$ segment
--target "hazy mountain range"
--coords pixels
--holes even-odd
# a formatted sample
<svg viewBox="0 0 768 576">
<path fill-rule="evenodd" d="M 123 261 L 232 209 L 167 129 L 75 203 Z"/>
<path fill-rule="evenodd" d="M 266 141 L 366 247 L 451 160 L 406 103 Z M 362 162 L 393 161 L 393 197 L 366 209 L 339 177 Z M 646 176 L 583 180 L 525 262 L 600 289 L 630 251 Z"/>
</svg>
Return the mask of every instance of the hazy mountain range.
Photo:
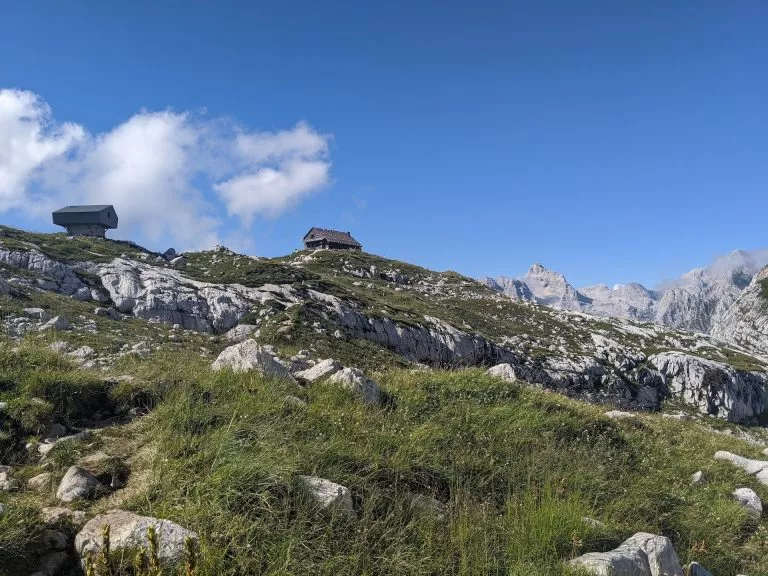
<svg viewBox="0 0 768 576">
<path fill-rule="evenodd" d="M 550 270 L 538 263 L 534 264 L 522 278 L 499 277 L 483 279 L 486 285 L 516 299 L 528 300 L 562 309 L 583 311 L 591 314 L 640 320 L 709 334 L 741 295 L 761 269 L 768 264 L 768 250 L 747 251 L 737 250 L 715 260 L 707 267 L 693 269 L 675 280 L 650 289 L 638 283 L 621 284 L 610 287 L 602 283 L 577 289 L 569 283 L 562 273 Z"/>
</svg>

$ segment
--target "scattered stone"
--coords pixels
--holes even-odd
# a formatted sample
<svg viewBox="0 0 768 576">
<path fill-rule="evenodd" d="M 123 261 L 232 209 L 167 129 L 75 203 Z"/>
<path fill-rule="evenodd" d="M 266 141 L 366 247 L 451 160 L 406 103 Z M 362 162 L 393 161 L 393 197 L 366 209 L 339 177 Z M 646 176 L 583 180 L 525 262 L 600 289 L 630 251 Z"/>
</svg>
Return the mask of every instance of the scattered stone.
<svg viewBox="0 0 768 576">
<path fill-rule="evenodd" d="M 132 354 L 137 355 L 142 358 L 148 358 L 151 353 L 150 344 L 146 341 L 142 341 L 133 345 L 130 350 Z"/>
<path fill-rule="evenodd" d="M 751 517 L 758 519 L 762 516 L 762 503 L 760 498 L 752 489 L 743 487 L 735 490 L 732 494 L 742 507 L 746 509 Z"/>
<path fill-rule="evenodd" d="M 750 459 L 725 451 L 719 451 L 714 455 L 714 459 L 727 461 L 734 465 L 743 469 L 748 474 L 755 475 L 758 480 L 762 483 L 768 485 L 768 461 L 762 461 Z"/>
<path fill-rule="evenodd" d="M 65 317 L 61 316 L 55 316 L 49 320 L 39 328 L 39 331 L 53 330 L 58 331 L 66 331 L 72 329 L 72 325 Z"/>
<path fill-rule="evenodd" d="M 67 471 L 60 483 L 56 493 L 57 498 L 64 502 L 71 502 L 77 499 L 88 499 L 94 497 L 97 490 L 100 486 L 98 479 L 86 470 L 78 466 L 72 466 Z"/>
<path fill-rule="evenodd" d="M 0 466 L 0 492 L 14 491 L 18 489 L 19 485 L 17 481 L 12 478 L 13 470 L 8 466 Z"/>
<path fill-rule="evenodd" d="M 210 367 L 215 371 L 228 368 L 236 372 L 257 371 L 266 376 L 285 379 L 294 381 L 293 377 L 284 365 L 277 361 L 271 347 L 259 345 L 254 339 L 248 339 L 241 343 L 230 346 L 224 349 Z"/>
<path fill-rule="evenodd" d="M 326 359 L 307 369 L 296 372 L 294 375 L 297 379 L 311 383 L 334 374 L 343 369 L 341 363 L 333 359 Z"/>
<path fill-rule="evenodd" d="M 668 538 L 646 533 L 637 533 L 624 541 L 618 548 L 608 552 L 598 553 L 588 553 L 568 562 L 569 565 L 585 569 L 593 574 L 603 576 L 683 576 L 683 571 L 671 542 Z"/>
<path fill-rule="evenodd" d="M 48 321 L 51 317 L 49 313 L 45 310 L 41 308 L 26 308 L 22 310 L 22 311 L 25 316 L 32 319 L 39 320 L 44 322 Z"/>
<path fill-rule="evenodd" d="M 175 258 L 174 258 L 170 261 L 171 265 L 175 267 L 180 267 L 186 265 L 188 260 L 185 256 L 179 256 Z"/>
<path fill-rule="evenodd" d="M 486 374 L 490 376 L 496 377 L 508 382 L 515 382 L 517 378 L 515 371 L 511 364 L 507 363 L 503 363 L 492 367 L 487 370 Z"/>
<path fill-rule="evenodd" d="M 7 402 L 0 402 L 0 414 L 4 413 L 7 409 L 8 405 Z"/>
<path fill-rule="evenodd" d="M 5 504 L 1 503 L 0 504 L 0 519 L 5 514 L 6 508 Z"/>
<path fill-rule="evenodd" d="M 91 291 L 86 285 L 77 289 L 72 295 L 73 298 L 80 301 L 87 301 L 91 300 Z"/>
<path fill-rule="evenodd" d="M 97 307 L 94 309 L 94 313 L 96 316 L 103 317 L 107 317 L 108 315 L 108 309 L 103 307 Z"/>
<path fill-rule="evenodd" d="M 86 516 L 84 511 L 72 510 L 61 507 L 46 507 L 41 509 L 41 516 L 43 523 L 50 526 L 65 522 L 69 522 L 77 526 L 84 524 Z"/>
<path fill-rule="evenodd" d="M 332 513 L 339 513 L 351 518 L 356 518 L 351 492 L 347 487 L 322 478 L 310 476 L 299 476 L 299 480 L 314 502 L 319 505 L 322 509 Z"/>
<path fill-rule="evenodd" d="M 44 472 L 29 479 L 27 483 L 27 487 L 32 490 L 37 491 L 44 491 L 50 489 L 52 481 L 52 476 L 53 476 L 51 472 Z"/>
<path fill-rule="evenodd" d="M 190 538 L 195 542 L 199 541 L 198 535 L 169 520 L 141 516 L 124 510 L 114 510 L 98 515 L 89 521 L 75 537 L 75 550 L 82 559 L 89 553 L 93 554 L 99 551 L 102 541 L 102 530 L 105 525 L 110 525 L 110 542 L 112 551 L 118 551 L 142 547 L 149 548 L 147 530 L 151 525 L 155 529 L 158 541 L 158 556 L 164 563 L 173 564 L 177 563 L 184 558 L 184 544 L 186 539 Z"/>
<path fill-rule="evenodd" d="M 620 419 L 633 418 L 638 415 L 635 413 L 629 412 L 616 410 L 613 410 L 605 412 L 605 416 L 612 419 Z"/>
<path fill-rule="evenodd" d="M 362 396 L 364 403 L 371 405 L 378 406 L 382 405 L 386 400 L 386 396 L 377 383 L 370 379 L 359 368 L 346 368 L 334 374 L 329 378 L 329 382 L 342 385 L 345 388 L 353 392 Z"/>
<path fill-rule="evenodd" d="M 91 294 L 91 299 L 97 302 L 103 303 L 108 302 L 109 298 L 101 292 L 95 289 L 91 289 L 90 296 Z"/>
<path fill-rule="evenodd" d="M 227 341 L 238 343 L 243 341 L 250 337 L 255 332 L 258 330 L 258 326 L 249 324 L 239 324 L 234 327 L 225 333 L 224 337 Z"/>
<path fill-rule="evenodd" d="M 84 361 L 92 357 L 95 353 L 94 349 L 86 345 L 79 348 L 73 351 L 68 353 L 68 357 L 69 356 L 76 360 L 80 361 Z"/>
<path fill-rule="evenodd" d="M 698 471 L 692 475 L 691 481 L 691 485 L 696 486 L 702 486 L 706 484 L 707 480 L 702 471 Z"/>
<path fill-rule="evenodd" d="M 59 438 L 52 442 L 47 440 L 37 445 L 37 449 L 39 453 L 45 456 L 57 445 L 63 442 L 82 440 L 89 439 L 91 436 L 91 431 L 85 430 L 74 434 Z"/>
<path fill-rule="evenodd" d="M 64 353 L 68 351 L 71 347 L 69 343 L 62 341 L 56 341 L 47 347 L 52 351 L 58 353 Z"/>
</svg>

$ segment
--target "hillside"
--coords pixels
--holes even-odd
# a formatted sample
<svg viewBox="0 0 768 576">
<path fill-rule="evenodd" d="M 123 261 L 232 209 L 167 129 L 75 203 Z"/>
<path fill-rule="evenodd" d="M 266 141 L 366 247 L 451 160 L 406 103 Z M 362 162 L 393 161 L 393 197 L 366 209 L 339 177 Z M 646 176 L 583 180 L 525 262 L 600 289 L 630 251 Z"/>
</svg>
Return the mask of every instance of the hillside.
<svg viewBox="0 0 768 576">
<path fill-rule="evenodd" d="M 51 574 L 77 573 L 80 558 L 101 539 L 83 536 L 112 508 L 176 522 L 158 529 L 171 544 L 184 527 L 193 532 L 199 548 L 197 574 L 576 574 L 565 562 L 586 553 L 612 550 L 637 531 L 668 536 L 682 564 L 698 561 L 716 575 L 768 574 L 768 521 L 730 495 L 738 488 L 754 489 L 755 497 L 768 498 L 765 417 L 768 406 L 768 362 L 708 336 L 614 318 L 601 318 L 509 298 L 481 283 L 452 272 L 438 272 L 364 253 L 317 251 L 267 259 L 239 255 L 224 248 L 166 258 L 129 243 L 30 233 L 3 227 L 0 236 L 0 383 L 0 574 L 29 574 L 48 562 Z M 128 574 L 131 558 L 113 514 L 113 549 Z M 63 499 L 62 482 L 77 474 L 82 498 Z M 746 463 L 722 451 L 752 459 Z"/>
</svg>

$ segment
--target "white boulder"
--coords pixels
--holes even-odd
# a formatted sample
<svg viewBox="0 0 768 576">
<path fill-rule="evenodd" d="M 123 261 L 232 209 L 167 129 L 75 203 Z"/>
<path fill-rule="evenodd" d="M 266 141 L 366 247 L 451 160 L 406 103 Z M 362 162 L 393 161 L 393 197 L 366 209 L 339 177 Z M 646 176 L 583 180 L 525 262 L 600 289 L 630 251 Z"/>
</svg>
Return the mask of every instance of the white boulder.
<svg viewBox="0 0 768 576">
<path fill-rule="evenodd" d="M 146 549 L 149 545 L 147 531 L 150 526 L 154 527 L 158 541 L 158 556 L 164 563 L 175 564 L 182 560 L 184 556 L 184 546 L 186 538 L 191 538 L 195 543 L 199 540 L 198 535 L 169 520 L 160 519 L 142 516 L 123 510 L 113 510 L 103 514 L 97 515 L 83 526 L 82 530 L 75 536 L 75 550 L 83 559 L 88 553 L 93 554 L 99 551 L 102 541 L 102 530 L 105 525 L 110 525 L 110 544 L 113 551 L 133 549 L 142 547 Z"/>
<path fill-rule="evenodd" d="M 516 381 L 517 377 L 514 369 L 512 365 L 508 363 L 502 363 L 489 368 L 486 372 L 487 375 L 499 378 L 505 381 L 512 382 Z"/>
<path fill-rule="evenodd" d="M 635 534 L 626 540 L 617 548 L 609 552 L 585 554 L 569 562 L 571 566 L 580 567 L 598 576 L 683 576 L 683 571 L 675 551 L 669 539 L 665 537 L 642 532 Z"/>
<path fill-rule="evenodd" d="M 299 480 L 303 487 L 314 502 L 321 508 L 326 511 L 333 513 L 339 513 L 351 518 L 356 518 L 351 492 L 347 487 L 322 478 L 311 476 L 299 476 Z"/>
<path fill-rule="evenodd" d="M 750 488 L 743 487 L 741 488 L 737 488 L 732 494 L 734 498 L 738 501 L 741 506 L 745 508 L 751 517 L 758 519 L 762 516 L 762 502 L 758 495 Z"/>
<path fill-rule="evenodd" d="M 77 466 L 72 466 L 66 472 L 60 483 L 56 493 L 56 497 L 63 502 L 71 502 L 78 499 L 85 499 L 92 498 L 100 485 L 98 479 L 85 469 Z"/>
<path fill-rule="evenodd" d="M 334 374 L 342 370 L 342 364 L 333 359 L 327 359 L 319 362 L 310 368 L 296 372 L 294 376 L 299 379 L 311 383 Z"/>
<path fill-rule="evenodd" d="M 376 382 L 370 379 L 359 368 L 346 368 L 330 376 L 328 381 L 332 383 L 340 385 L 356 394 L 361 395 L 364 403 L 370 405 L 381 406 L 385 401 L 385 394 Z"/>
<path fill-rule="evenodd" d="M 266 376 L 290 380 L 295 380 L 285 366 L 276 360 L 272 347 L 262 346 L 252 339 L 248 339 L 241 343 L 230 346 L 223 350 L 211 366 L 213 370 L 231 369 L 235 372 L 257 371 Z"/>
</svg>

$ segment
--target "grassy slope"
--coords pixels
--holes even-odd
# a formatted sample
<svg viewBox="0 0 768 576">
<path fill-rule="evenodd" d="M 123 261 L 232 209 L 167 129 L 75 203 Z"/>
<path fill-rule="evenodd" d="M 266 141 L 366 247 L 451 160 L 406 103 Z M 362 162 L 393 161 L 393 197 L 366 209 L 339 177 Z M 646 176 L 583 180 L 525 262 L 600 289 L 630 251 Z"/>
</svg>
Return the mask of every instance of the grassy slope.
<svg viewBox="0 0 768 576">
<path fill-rule="evenodd" d="M 97 472 L 109 473 L 127 462 L 132 472 L 125 490 L 85 506 L 91 513 L 119 505 L 144 513 L 170 518 L 199 532 L 203 540 L 203 574 L 350 574 L 484 574 L 563 574 L 562 560 L 584 551 L 608 549 L 636 530 L 646 530 L 671 536 L 683 560 L 697 559 L 719 575 L 768 573 L 768 521 L 755 526 L 729 495 L 736 486 L 751 486 L 767 499 L 768 490 L 729 465 L 711 460 L 713 452 L 722 448 L 757 458 L 758 450 L 732 438 L 708 432 L 696 424 L 651 417 L 619 422 L 606 419 L 597 407 L 489 378 L 479 371 L 435 372 L 389 371 L 375 376 L 397 400 L 392 410 L 367 409 L 347 393 L 324 383 L 305 389 L 251 375 L 213 374 L 206 369 L 207 360 L 161 351 L 149 361 L 132 364 L 137 386 L 160 401 L 152 413 L 133 423 L 108 429 L 92 441 L 51 452 L 57 479 L 78 458 L 98 450 L 112 457 L 96 465 Z M 129 403 L 137 397 L 124 388 L 105 386 L 97 375 L 83 372 L 32 344 L 13 354 L 8 346 L 0 347 L 0 368 L 6 376 L 0 398 L 11 403 L 15 423 L 19 421 L 18 407 L 32 396 L 44 398 L 72 424 L 96 402 Z M 0 565 L 9 570 L 35 546 L 39 528 L 31 519 L 35 507 L 56 502 L 51 493 L 0 494 L 11 512 L 0 520 Z M 296 489 L 296 474 L 316 474 L 351 487 L 361 519 L 355 523 L 315 513 Z M 431 494 L 450 505 L 447 519 L 415 518 L 407 511 L 407 493 Z M 42 470 L 16 450 L 10 457 L 22 465 L 16 477 L 24 479 Z M 23 431 L 2 423 L 7 435 L 35 436 L 35 418 L 29 414 Z M 706 487 L 690 487 L 689 476 L 701 468 L 710 480 Z M 303 410 L 284 403 L 289 392 L 309 401 Z M 606 522 L 606 529 L 593 529 L 581 520 L 584 515 Z"/>
</svg>

